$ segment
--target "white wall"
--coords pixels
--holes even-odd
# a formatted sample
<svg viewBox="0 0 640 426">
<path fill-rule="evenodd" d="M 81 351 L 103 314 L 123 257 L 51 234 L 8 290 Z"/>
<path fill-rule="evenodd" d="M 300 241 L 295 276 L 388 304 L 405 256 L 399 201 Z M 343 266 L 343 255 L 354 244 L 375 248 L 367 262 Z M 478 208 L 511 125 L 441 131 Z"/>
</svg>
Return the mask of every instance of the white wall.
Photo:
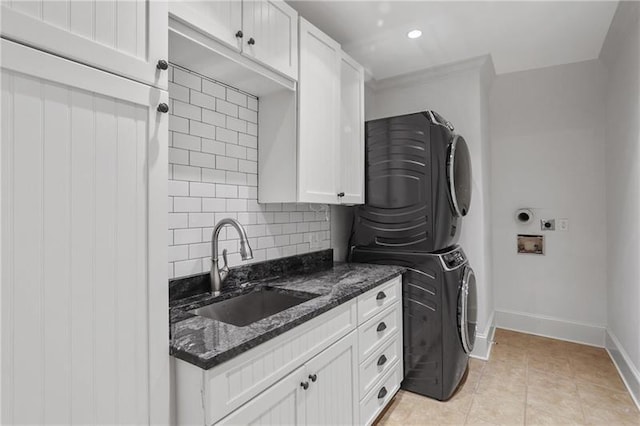
<svg viewBox="0 0 640 426">
<path fill-rule="evenodd" d="M 497 325 L 567 339 L 602 345 L 606 318 L 606 238 L 604 176 L 604 70 L 599 60 L 500 75 L 495 78 L 491 98 L 493 238 L 495 297 Z M 545 238 L 545 256 L 516 254 L 516 237 L 518 233 L 544 234 Z M 539 221 L 543 218 L 569 218 L 569 231 L 541 232 Z M 515 210 L 524 207 L 533 207 L 534 219 L 530 225 L 518 224 L 514 218 Z"/>
<path fill-rule="evenodd" d="M 464 136 L 468 144 L 472 159 L 473 177 L 473 193 L 470 211 L 463 221 L 461 237 L 459 243 L 465 251 L 475 272 L 479 291 L 479 305 L 478 334 L 486 339 L 490 332 L 493 310 L 493 296 L 491 270 L 490 223 L 491 219 L 489 196 L 490 192 L 488 135 L 488 91 L 493 73 L 493 66 L 489 58 L 479 58 L 472 60 L 427 70 L 423 72 L 377 82 L 374 96 L 370 96 L 373 106 L 373 111 L 365 111 L 368 119 L 399 115 L 431 109 L 436 111 L 452 122 L 458 133 Z M 478 355 L 485 356 L 486 352 Z"/>
<path fill-rule="evenodd" d="M 330 215 L 325 205 L 271 203 L 257 204 L 257 190 L 258 98 L 183 68 L 171 66 L 170 71 L 170 100 L 169 195 L 168 205 L 169 217 L 169 278 L 179 277 L 208 271 L 210 267 L 212 227 L 222 218 L 231 217 L 240 221 L 245 227 L 254 256 L 253 262 L 266 260 L 330 248 Z M 239 241 L 237 233 L 231 229 L 222 230 L 220 236 L 219 250 L 228 249 L 230 267 L 242 263 L 239 253 Z M 318 247 L 312 247 L 311 239 L 315 234 L 318 238 Z"/>
<path fill-rule="evenodd" d="M 607 248 L 608 274 L 607 300 L 608 304 L 607 326 L 609 337 L 607 344 L 636 398 L 640 400 L 640 235 L 640 92 L 639 88 L 640 64 L 640 4 L 633 2 L 621 2 L 615 15 L 601 53 L 601 58 L 607 70 L 606 158 L 607 224 L 608 239 Z"/>
</svg>

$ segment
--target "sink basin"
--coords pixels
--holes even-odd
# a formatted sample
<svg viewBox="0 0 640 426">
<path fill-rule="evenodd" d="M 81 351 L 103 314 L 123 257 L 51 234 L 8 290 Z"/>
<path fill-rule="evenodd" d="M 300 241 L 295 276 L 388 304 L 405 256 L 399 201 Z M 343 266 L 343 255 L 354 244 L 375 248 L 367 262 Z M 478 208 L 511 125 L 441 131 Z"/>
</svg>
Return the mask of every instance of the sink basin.
<svg viewBox="0 0 640 426">
<path fill-rule="evenodd" d="M 256 291 L 246 294 L 241 295 L 196 309 L 188 312 L 197 315 L 202 316 L 237 326 L 242 327 L 263 319 L 314 298 L 319 296 L 315 294 L 298 292 L 292 293 L 272 287 L 265 287 Z"/>
</svg>

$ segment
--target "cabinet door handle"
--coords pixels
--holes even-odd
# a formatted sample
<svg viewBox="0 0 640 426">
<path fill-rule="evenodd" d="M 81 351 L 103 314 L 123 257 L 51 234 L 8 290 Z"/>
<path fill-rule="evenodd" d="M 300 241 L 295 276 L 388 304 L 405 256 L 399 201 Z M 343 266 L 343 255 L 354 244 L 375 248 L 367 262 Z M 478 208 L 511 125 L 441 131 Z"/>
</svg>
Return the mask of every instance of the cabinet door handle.
<svg viewBox="0 0 640 426">
<path fill-rule="evenodd" d="M 376 300 L 381 300 L 385 298 L 386 298 L 386 294 L 382 291 L 378 293 L 376 297 Z"/>
<path fill-rule="evenodd" d="M 250 38 L 247 43 L 250 45 L 255 45 L 255 40 L 254 38 Z"/>
<path fill-rule="evenodd" d="M 379 392 L 378 395 L 378 399 L 384 398 L 387 394 L 387 392 L 386 387 L 382 387 Z"/>
<path fill-rule="evenodd" d="M 316 382 L 317 378 L 317 375 L 316 374 L 312 374 L 308 376 L 309 378 L 312 382 Z"/>
<path fill-rule="evenodd" d="M 158 61 L 156 67 L 160 70 L 167 70 L 168 68 L 168 63 L 166 60 L 162 59 Z"/>
<path fill-rule="evenodd" d="M 235 35 L 236 38 L 243 38 L 243 32 L 240 30 L 238 30 Z"/>
<path fill-rule="evenodd" d="M 381 322 L 377 327 L 377 331 L 380 332 L 384 331 L 387 327 L 385 323 L 383 322 Z"/>
<path fill-rule="evenodd" d="M 157 108 L 157 112 L 158 111 L 162 113 L 167 113 L 169 110 L 169 106 L 165 103 L 160 103 Z"/>
<path fill-rule="evenodd" d="M 385 355 L 383 355 L 385 354 L 381 355 L 377 362 L 377 365 L 380 366 L 384 365 L 387 361 L 387 359 Z"/>
<path fill-rule="evenodd" d="M 305 390 L 307 390 L 309 386 L 309 383 L 305 381 L 306 382 L 301 382 L 300 386 Z"/>
<path fill-rule="evenodd" d="M 345 193 L 344 192 L 340 192 L 336 195 L 339 197 L 344 197 L 345 195 Z"/>
</svg>

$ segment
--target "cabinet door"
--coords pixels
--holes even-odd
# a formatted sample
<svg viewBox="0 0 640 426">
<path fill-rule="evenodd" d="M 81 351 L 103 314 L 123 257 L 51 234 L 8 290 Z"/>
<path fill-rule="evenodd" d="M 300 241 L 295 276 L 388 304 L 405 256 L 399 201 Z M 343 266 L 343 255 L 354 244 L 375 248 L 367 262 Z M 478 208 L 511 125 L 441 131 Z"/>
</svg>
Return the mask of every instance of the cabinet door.
<svg viewBox="0 0 640 426">
<path fill-rule="evenodd" d="M 364 75 L 364 68 L 342 51 L 341 68 L 341 89 L 340 93 L 341 105 L 341 110 L 339 161 L 340 166 L 338 191 L 345 194 L 339 200 L 344 204 L 364 204 Z"/>
<path fill-rule="evenodd" d="M 280 72 L 292 78 L 297 80 L 298 68 L 298 33 L 297 22 L 298 16 L 297 12 L 282 0 L 249 0 L 243 2 L 243 53 Z"/>
<path fill-rule="evenodd" d="M 166 2 L 150 0 L 112 0 L 90 1 L 63 0 L 55 1 L 45 0 L 17 1 L 2 0 L 1 32 L 3 37 L 14 40 L 63 57 L 161 88 L 167 88 L 167 71 L 158 69 L 156 65 L 159 60 L 167 60 L 168 27 Z"/>
<path fill-rule="evenodd" d="M 300 61 L 298 93 L 299 97 L 298 172 L 299 180 L 298 189 L 300 202 L 325 203 L 337 204 L 337 172 L 339 167 L 336 163 L 339 134 L 339 122 L 340 60 L 341 52 L 339 44 L 323 33 L 304 19 L 300 19 Z"/>
<path fill-rule="evenodd" d="M 169 13 L 176 19 L 190 26 L 194 27 L 199 31 L 224 43 L 233 49 L 239 52 L 242 46 L 242 37 L 238 37 L 238 32 L 242 30 L 242 2 L 239 0 L 174 0 L 169 2 Z"/>
<path fill-rule="evenodd" d="M 359 423 L 357 371 L 358 373 L 357 342 L 355 330 L 305 364 L 308 375 L 309 388 L 306 392 L 306 424 L 319 425 L 346 425 Z"/>
<path fill-rule="evenodd" d="M 304 423 L 305 411 L 304 391 L 301 384 L 305 377 L 305 368 L 301 367 L 293 372 L 222 420 L 217 424 L 240 425 L 258 424 L 263 425 L 295 425 Z"/>
<path fill-rule="evenodd" d="M 152 424 L 168 422 L 167 304 L 166 243 L 167 115 L 155 111 L 159 102 L 168 102 L 166 92 L 2 39 L 1 233 L 2 237 L 2 388 L 3 424 Z"/>
</svg>

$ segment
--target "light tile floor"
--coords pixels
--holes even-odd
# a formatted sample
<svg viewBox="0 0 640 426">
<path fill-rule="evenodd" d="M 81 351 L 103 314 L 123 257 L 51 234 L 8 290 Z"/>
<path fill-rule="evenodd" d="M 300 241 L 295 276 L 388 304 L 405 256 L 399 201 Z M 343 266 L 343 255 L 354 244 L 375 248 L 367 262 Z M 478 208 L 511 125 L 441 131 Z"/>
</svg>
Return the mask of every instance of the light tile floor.
<svg viewBox="0 0 640 426">
<path fill-rule="evenodd" d="M 640 415 L 607 353 L 604 349 L 504 330 L 496 329 L 495 344 L 488 362 L 471 359 L 469 374 L 464 384 L 448 402 L 441 402 L 412 393 L 401 390 L 387 410 L 378 420 L 378 425 L 464 425 L 502 424 L 507 425 L 640 425 Z"/>
</svg>

